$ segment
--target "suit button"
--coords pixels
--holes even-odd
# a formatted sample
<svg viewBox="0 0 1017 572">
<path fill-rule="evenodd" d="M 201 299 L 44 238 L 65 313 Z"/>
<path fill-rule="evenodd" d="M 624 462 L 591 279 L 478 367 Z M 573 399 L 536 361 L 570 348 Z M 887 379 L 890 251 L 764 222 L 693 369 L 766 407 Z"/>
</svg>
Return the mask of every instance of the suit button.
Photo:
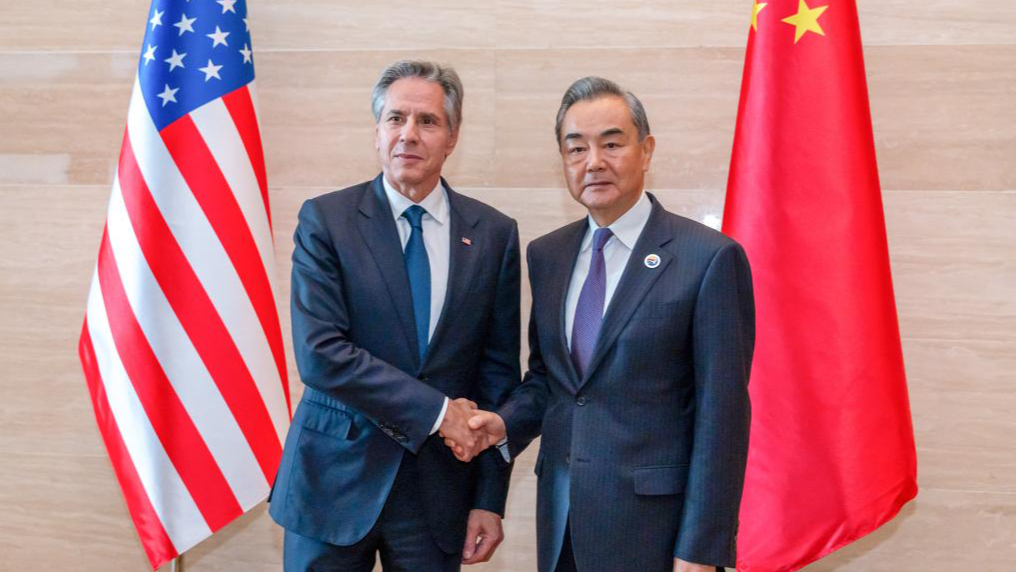
<svg viewBox="0 0 1017 572">
<path fill-rule="evenodd" d="M 576 400 L 576 404 L 579 406 L 584 406 L 588 401 L 587 397 L 582 395 L 579 395 Z"/>
<path fill-rule="evenodd" d="M 570 464 L 570 454 L 568 453 L 566 453 L 565 458 L 565 462 L 567 465 Z"/>
</svg>

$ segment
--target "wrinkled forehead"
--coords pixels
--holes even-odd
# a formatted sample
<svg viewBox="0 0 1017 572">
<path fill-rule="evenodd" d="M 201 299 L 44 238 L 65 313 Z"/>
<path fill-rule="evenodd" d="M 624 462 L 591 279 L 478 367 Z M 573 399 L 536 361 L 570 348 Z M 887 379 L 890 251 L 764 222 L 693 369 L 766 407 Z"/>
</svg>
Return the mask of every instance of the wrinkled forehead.
<svg viewBox="0 0 1017 572">
<path fill-rule="evenodd" d="M 444 91 L 439 83 L 419 78 L 403 78 L 390 85 L 384 98 L 383 112 L 398 111 L 405 115 L 430 113 L 445 118 L 444 99 Z"/>
<path fill-rule="evenodd" d="M 615 96 L 605 96 L 599 98 L 577 102 L 568 109 L 563 117 L 562 128 L 562 142 L 578 139 L 590 139 L 631 135 L 636 134 L 637 129 L 627 105 L 622 98 Z"/>
</svg>

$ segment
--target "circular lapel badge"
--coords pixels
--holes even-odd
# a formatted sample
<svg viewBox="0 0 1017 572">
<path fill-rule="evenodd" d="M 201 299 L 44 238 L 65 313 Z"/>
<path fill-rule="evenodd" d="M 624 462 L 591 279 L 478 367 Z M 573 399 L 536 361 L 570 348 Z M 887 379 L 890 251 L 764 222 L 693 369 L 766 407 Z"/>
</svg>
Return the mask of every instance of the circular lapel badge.
<svg viewBox="0 0 1017 572">
<path fill-rule="evenodd" d="M 656 254 L 648 254 L 644 259 L 644 265 L 648 268 L 652 269 L 657 268 L 660 264 L 660 257 Z"/>
</svg>

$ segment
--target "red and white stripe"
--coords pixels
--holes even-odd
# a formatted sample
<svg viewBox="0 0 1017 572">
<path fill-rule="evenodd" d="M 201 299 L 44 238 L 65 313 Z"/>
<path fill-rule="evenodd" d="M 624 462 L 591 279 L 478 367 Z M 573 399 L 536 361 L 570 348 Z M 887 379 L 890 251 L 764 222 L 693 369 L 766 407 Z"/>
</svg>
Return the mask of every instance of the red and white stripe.
<svg viewBox="0 0 1017 572">
<path fill-rule="evenodd" d="M 158 131 L 148 111 L 136 81 L 79 348 L 99 426 L 134 521 L 153 568 L 174 558 L 265 499 L 274 479 L 291 414 L 276 294 L 273 241 L 263 156 L 251 84 L 211 102 Z"/>
</svg>

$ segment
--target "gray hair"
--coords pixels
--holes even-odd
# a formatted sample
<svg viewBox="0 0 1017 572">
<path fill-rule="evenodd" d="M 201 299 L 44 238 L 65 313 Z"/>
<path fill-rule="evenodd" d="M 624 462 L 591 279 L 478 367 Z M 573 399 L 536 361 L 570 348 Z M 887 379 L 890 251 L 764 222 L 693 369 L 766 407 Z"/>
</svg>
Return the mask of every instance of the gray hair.
<svg viewBox="0 0 1017 572">
<path fill-rule="evenodd" d="M 555 126 L 555 135 L 559 145 L 561 145 L 561 131 L 564 118 L 566 113 L 570 107 L 581 101 L 598 99 L 602 97 L 619 97 L 625 102 L 630 112 L 632 120 L 637 129 L 639 142 L 644 141 L 650 134 L 650 128 L 644 107 L 637 97 L 614 82 L 600 77 L 588 76 L 575 81 L 567 90 L 562 98 L 561 105 L 558 111 Z"/>
<path fill-rule="evenodd" d="M 380 121 L 388 89 L 392 84 L 401 79 L 408 78 L 418 78 L 434 82 L 442 87 L 444 94 L 444 108 L 448 121 L 449 132 L 453 132 L 461 125 L 462 115 L 463 88 L 460 78 L 454 69 L 450 67 L 443 67 L 435 62 L 414 60 L 401 60 L 390 65 L 383 70 L 372 91 L 372 110 L 376 122 Z"/>
</svg>

